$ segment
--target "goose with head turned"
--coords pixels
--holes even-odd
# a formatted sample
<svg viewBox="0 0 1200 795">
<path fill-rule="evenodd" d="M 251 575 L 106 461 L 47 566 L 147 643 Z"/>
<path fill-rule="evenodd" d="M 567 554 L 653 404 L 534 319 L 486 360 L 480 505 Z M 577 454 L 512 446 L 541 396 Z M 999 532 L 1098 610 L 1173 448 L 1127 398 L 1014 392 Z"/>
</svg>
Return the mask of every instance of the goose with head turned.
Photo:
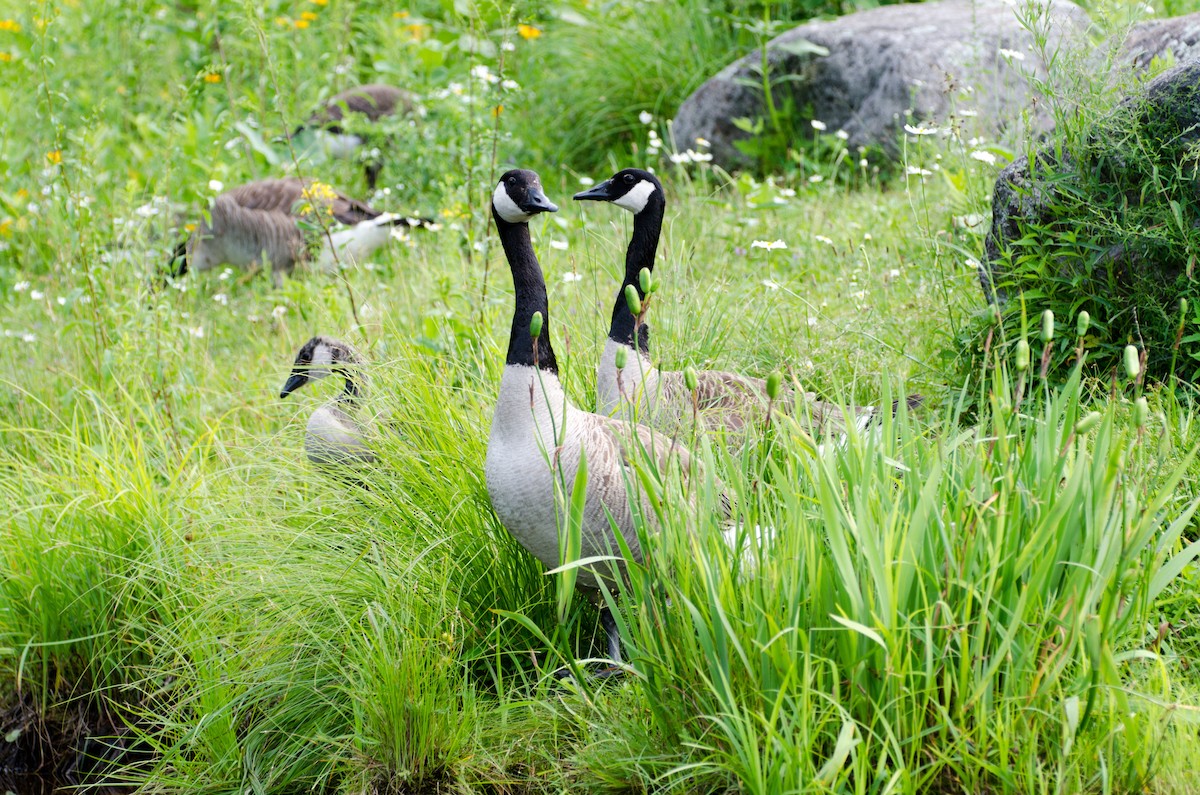
<svg viewBox="0 0 1200 795">
<path fill-rule="evenodd" d="M 323 183 L 287 178 L 256 181 L 224 192 L 214 198 L 207 218 L 176 249 L 171 261 L 170 273 L 178 278 L 190 270 L 203 271 L 224 264 L 240 268 L 251 268 L 269 263 L 276 285 L 300 263 L 314 259 L 318 269 L 331 272 L 339 262 L 353 263 L 364 260 L 391 238 L 393 227 L 420 225 L 423 221 L 379 211 L 360 201 L 348 197 Z M 328 228 L 328 235 L 319 230 L 309 234 L 300 223 L 309 217 L 310 226 L 319 226 L 318 213 Z"/>
<path fill-rule="evenodd" d="M 346 125 L 354 114 L 374 125 L 389 116 L 412 113 L 414 104 L 411 94 L 401 89 L 387 84 L 373 83 L 353 87 L 334 95 L 303 124 L 292 133 L 294 137 L 308 130 L 314 130 L 319 143 L 331 157 L 350 157 L 359 155 L 368 144 L 388 142 L 379 140 L 380 136 L 365 132 L 364 125 Z M 368 188 L 374 190 L 383 165 L 377 146 L 363 158 Z"/>
<path fill-rule="evenodd" d="M 280 394 L 281 400 L 307 383 L 332 375 L 340 375 L 344 380 L 344 388 L 337 398 L 316 409 L 309 418 L 306 430 L 305 449 L 308 459 L 315 464 L 340 466 L 373 463 L 376 457 L 364 440 L 365 428 L 356 417 L 365 391 L 365 377 L 361 372 L 362 360 L 350 345 L 339 340 L 316 335 L 306 342 L 297 353 L 291 373 Z"/>
<path fill-rule="evenodd" d="M 648 428 L 581 410 L 573 405 L 561 386 L 552 340 L 545 280 L 530 240 L 528 222 L 535 214 L 558 210 L 544 195 L 536 172 L 515 169 L 501 176 L 492 198 L 493 215 L 514 282 L 515 306 L 504 368 L 488 443 L 485 468 L 488 493 L 497 516 L 513 536 L 548 568 L 560 566 L 559 534 L 566 506 L 556 494 L 556 483 L 565 484 L 567 502 L 581 461 L 585 458 L 588 475 L 581 533 L 581 558 L 616 554 L 618 547 L 613 531 L 619 532 L 636 560 L 642 555 L 626 485 L 637 481 L 629 475 L 629 462 L 648 451 L 663 468 L 678 463 L 686 476 L 692 465 L 688 452 L 665 436 Z M 617 627 L 606 606 L 599 612 L 613 662 L 621 662 Z M 595 599 L 603 576 L 585 567 L 578 572 L 577 586 Z M 535 336 L 530 323 L 538 312 L 544 323 Z M 644 495 L 640 503 L 644 517 L 655 515 Z"/>
<path fill-rule="evenodd" d="M 663 186 L 654 174 L 632 167 L 618 172 L 613 177 L 572 197 L 580 201 L 606 201 L 634 214 L 633 230 L 626 254 L 624 279 L 614 304 L 609 333 L 597 370 L 597 403 L 600 414 L 612 414 L 623 406 L 636 406 L 636 418 L 665 430 L 676 431 L 697 406 L 706 427 L 740 430 L 750 421 L 764 416 L 768 403 L 765 380 L 722 371 L 698 371 L 695 404 L 682 372 L 657 370 L 649 358 L 649 327 L 643 318 L 640 323 L 630 308 L 625 294 L 631 286 L 642 301 L 647 297 L 639 277 L 643 268 L 653 272 L 666 204 Z M 850 424 L 862 430 L 879 414 L 875 407 L 858 407 L 849 418 L 837 405 L 819 400 L 814 393 L 786 390 L 778 407 L 811 420 L 814 430 L 844 433 Z M 625 366 L 617 368 L 618 351 L 624 350 Z M 920 399 L 912 397 L 909 406 Z"/>
</svg>

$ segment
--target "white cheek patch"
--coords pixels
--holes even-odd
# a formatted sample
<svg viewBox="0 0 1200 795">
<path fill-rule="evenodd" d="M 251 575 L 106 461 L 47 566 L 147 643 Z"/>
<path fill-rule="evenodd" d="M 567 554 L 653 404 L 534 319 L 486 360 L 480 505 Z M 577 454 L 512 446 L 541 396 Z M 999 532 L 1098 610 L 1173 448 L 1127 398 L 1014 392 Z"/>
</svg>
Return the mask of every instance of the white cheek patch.
<svg viewBox="0 0 1200 795">
<path fill-rule="evenodd" d="M 613 202 L 617 206 L 630 211 L 636 214 L 641 212 L 645 207 L 649 198 L 656 189 L 655 185 L 647 180 L 641 180 L 623 196 Z"/>
<path fill-rule="evenodd" d="M 332 352 L 328 346 L 320 343 L 314 350 L 310 366 L 307 370 L 306 373 L 310 380 L 316 380 L 329 376 L 330 372 L 327 368 L 333 364 L 333 357 Z"/>
<path fill-rule="evenodd" d="M 525 223 L 533 216 L 521 210 L 508 194 L 503 182 L 499 182 L 493 194 L 493 205 L 498 215 L 508 223 Z"/>
</svg>

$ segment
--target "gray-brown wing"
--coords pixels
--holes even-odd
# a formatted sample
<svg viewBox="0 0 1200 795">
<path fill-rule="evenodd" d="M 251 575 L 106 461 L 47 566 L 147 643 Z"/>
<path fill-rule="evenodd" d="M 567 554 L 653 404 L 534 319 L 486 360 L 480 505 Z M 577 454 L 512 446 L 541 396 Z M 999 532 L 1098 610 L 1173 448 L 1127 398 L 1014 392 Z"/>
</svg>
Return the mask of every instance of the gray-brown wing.
<svg viewBox="0 0 1200 795">
<path fill-rule="evenodd" d="M 399 111 L 408 112 L 412 109 L 411 95 L 396 87 L 384 84 L 368 84 L 349 89 L 333 96 L 321 111 L 314 115 L 312 122 L 320 124 L 335 123 L 341 121 L 346 113 L 361 113 L 373 122 Z"/>
<path fill-rule="evenodd" d="M 713 428 L 723 427 L 734 431 L 741 430 L 748 423 L 765 418 L 767 405 L 765 382 L 760 379 L 749 378 L 729 372 L 706 370 L 697 373 L 696 406 L 700 413 L 700 419 L 706 427 Z M 693 397 L 687 388 L 682 372 L 662 372 L 659 384 L 664 398 L 671 405 L 677 407 L 684 417 L 691 410 Z"/>
<path fill-rule="evenodd" d="M 303 197 L 304 185 L 299 179 L 293 178 L 254 181 L 230 190 L 225 193 L 239 206 L 246 209 L 291 214 L 293 208 Z"/>
</svg>

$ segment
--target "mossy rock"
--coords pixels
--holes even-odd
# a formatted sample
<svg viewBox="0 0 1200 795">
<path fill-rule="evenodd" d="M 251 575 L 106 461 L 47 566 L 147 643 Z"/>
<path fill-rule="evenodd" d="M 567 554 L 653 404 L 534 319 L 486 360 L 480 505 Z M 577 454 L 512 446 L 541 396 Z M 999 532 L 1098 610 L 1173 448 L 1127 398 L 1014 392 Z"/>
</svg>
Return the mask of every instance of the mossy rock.
<svg viewBox="0 0 1200 795">
<path fill-rule="evenodd" d="M 1200 371 L 1200 310 L 1196 265 L 1200 250 L 1200 59 L 1166 71 L 1119 104 L 1114 111 L 1073 134 L 1063 131 L 1031 157 L 1020 157 L 999 173 L 993 196 L 993 220 L 980 270 L 981 285 L 988 298 L 1001 304 L 1008 323 L 1019 323 L 1019 294 L 1031 316 L 1049 308 L 1065 320 L 1086 309 L 1095 321 L 1088 343 L 1092 363 L 1104 368 L 1113 366 L 1126 343 L 1147 349 L 1148 374 L 1163 378 L 1176 361 L 1178 374 L 1193 379 Z M 1188 299 L 1191 314 L 1181 317 L 1180 298 Z"/>
</svg>

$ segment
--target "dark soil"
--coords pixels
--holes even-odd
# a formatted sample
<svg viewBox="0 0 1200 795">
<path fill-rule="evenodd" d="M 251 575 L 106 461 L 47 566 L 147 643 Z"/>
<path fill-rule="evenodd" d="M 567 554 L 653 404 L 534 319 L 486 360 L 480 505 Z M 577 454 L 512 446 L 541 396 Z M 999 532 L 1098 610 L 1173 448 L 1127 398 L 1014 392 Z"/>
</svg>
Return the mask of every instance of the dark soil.
<svg viewBox="0 0 1200 795">
<path fill-rule="evenodd" d="M 95 793 L 129 792 L 128 782 L 135 781 L 138 769 L 151 761 L 150 751 L 125 722 L 109 712 L 75 703 L 67 703 L 42 710 L 29 696 L 14 696 L 0 708 L 0 790 L 9 789 L 21 795 L 28 793 L 47 793 L 70 787 L 74 792 Z"/>
</svg>

